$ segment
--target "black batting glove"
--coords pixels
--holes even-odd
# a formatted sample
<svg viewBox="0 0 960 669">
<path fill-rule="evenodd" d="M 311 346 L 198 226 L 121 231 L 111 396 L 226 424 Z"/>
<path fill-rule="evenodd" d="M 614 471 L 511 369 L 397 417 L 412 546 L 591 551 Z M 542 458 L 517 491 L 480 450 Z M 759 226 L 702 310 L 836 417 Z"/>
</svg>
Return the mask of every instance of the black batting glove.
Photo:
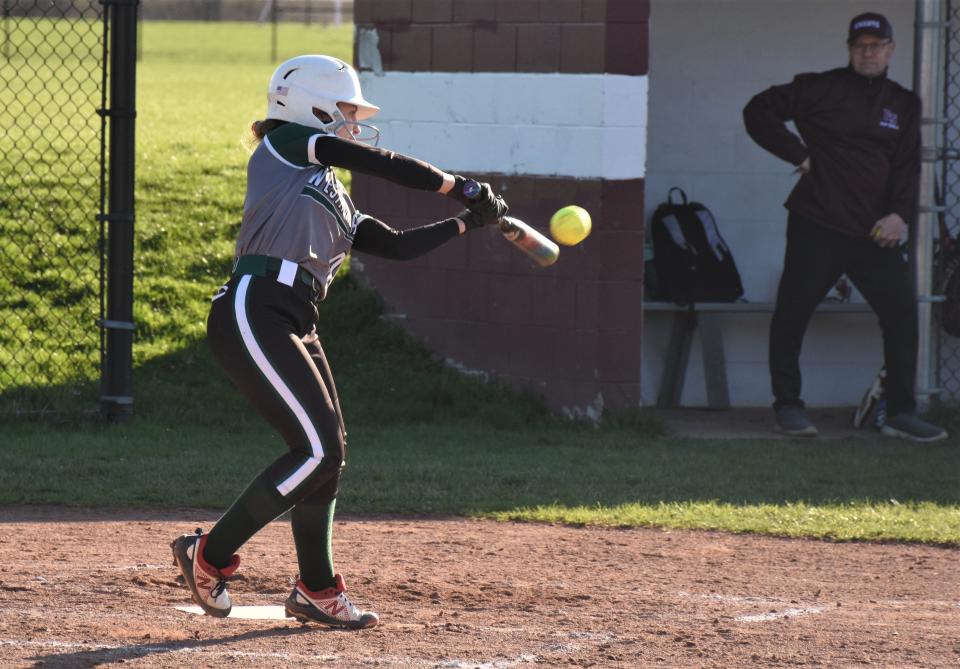
<svg viewBox="0 0 960 669">
<path fill-rule="evenodd" d="M 464 194 L 463 189 L 467 179 L 459 175 L 454 175 L 454 186 L 447 192 L 447 196 L 456 200 L 468 208 L 474 201 Z"/>
<path fill-rule="evenodd" d="M 474 211 L 485 206 L 490 206 L 496 196 L 491 187 L 488 183 L 481 183 L 475 182 L 480 188 L 479 192 L 472 197 L 468 197 L 464 192 L 464 186 L 470 180 L 459 175 L 454 175 L 455 184 L 447 194 L 448 195 L 462 204 L 469 209 Z"/>
<path fill-rule="evenodd" d="M 482 217 L 493 215 L 495 213 L 498 219 L 506 215 L 509 209 L 502 197 L 495 194 L 488 183 L 479 183 L 480 190 L 477 195 L 466 203 L 467 209 Z"/>
<path fill-rule="evenodd" d="M 467 229 L 472 229 L 496 223 L 508 214 L 509 208 L 501 196 L 491 196 L 490 200 L 483 200 L 472 203 L 473 207 L 464 211 L 456 216 L 463 222 Z"/>
</svg>

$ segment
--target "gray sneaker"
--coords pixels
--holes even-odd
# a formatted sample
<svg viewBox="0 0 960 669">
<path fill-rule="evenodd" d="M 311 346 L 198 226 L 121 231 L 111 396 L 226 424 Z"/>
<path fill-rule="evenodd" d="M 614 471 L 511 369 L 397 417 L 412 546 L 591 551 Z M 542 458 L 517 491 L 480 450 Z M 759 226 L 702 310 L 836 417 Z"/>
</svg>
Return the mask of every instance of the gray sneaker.
<svg viewBox="0 0 960 669">
<path fill-rule="evenodd" d="M 893 416 L 888 416 L 885 423 L 881 429 L 881 433 L 886 436 L 902 438 L 919 442 L 932 442 L 947 439 L 948 435 L 944 429 L 927 422 L 912 413 L 906 413 Z"/>
<path fill-rule="evenodd" d="M 794 405 L 787 405 L 775 410 L 776 429 L 783 434 L 794 436 L 813 437 L 818 436 L 818 430 L 807 416 L 805 410 L 802 406 Z"/>
</svg>

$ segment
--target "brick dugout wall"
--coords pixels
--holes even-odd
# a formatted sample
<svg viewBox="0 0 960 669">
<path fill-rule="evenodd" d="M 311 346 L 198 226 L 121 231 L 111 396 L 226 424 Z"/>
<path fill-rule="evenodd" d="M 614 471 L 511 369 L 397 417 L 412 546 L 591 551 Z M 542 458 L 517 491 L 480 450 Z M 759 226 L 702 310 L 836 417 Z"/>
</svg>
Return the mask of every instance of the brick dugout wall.
<svg viewBox="0 0 960 669">
<path fill-rule="evenodd" d="M 485 372 L 543 395 L 552 406 L 579 413 L 591 406 L 634 406 L 639 405 L 643 238 L 643 182 L 646 142 L 646 86 L 649 4 L 643 0 L 356 0 L 355 17 L 358 33 L 356 58 L 367 97 L 384 109 L 374 122 L 384 131 L 383 146 L 428 160 L 446 170 L 486 180 L 505 195 L 514 214 L 544 231 L 551 212 L 566 204 L 579 204 L 593 214 L 594 233 L 577 248 L 562 247 L 559 262 L 549 269 L 536 269 L 494 229 L 474 232 L 417 261 L 397 264 L 356 253 L 354 262 L 409 330 L 456 365 Z M 353 174 L 353 195 L 360 209 L 401 228 L 456 214 L 456 204 L 434 194 L 407 191 L 381 180 Z"/>
</svg>

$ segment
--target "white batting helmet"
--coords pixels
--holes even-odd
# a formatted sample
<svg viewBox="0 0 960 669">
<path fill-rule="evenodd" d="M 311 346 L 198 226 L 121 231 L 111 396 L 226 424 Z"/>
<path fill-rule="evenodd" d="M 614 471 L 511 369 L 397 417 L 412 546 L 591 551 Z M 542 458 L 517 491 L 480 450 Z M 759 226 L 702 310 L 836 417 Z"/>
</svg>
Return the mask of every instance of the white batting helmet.
<svg viewBox="0 0 960 669">
<path fill-rule="evenodd" d="M 357 121 L 372 117 L 380 108 L 364 99 L 357 74 L 353 67 L 344 61 L 326 55 L 302 55 L 286 61 L 277 68 L 270 80 L 268 92 L 268 105 L 266 118 L 288 121 L 334 133 L 337 126 L 346 122 L 337 105 L 339 101 L 357 106 Z"/>
</svg>

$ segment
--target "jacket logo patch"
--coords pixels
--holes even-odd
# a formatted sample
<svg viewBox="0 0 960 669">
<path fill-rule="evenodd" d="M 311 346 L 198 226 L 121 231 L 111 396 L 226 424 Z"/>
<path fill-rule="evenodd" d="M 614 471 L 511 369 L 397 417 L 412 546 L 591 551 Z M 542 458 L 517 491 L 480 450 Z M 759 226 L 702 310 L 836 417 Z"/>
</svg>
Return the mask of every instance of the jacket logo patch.
<svg viewBox="0 0 960 669">
<path fill-rule="evenodd" d="M 887 108 L 882 108 L 882 117 L 880 123 L 881 127 L 897 130 L 900 130 L 898 123 L 898 115 Z"/>
</svg>

